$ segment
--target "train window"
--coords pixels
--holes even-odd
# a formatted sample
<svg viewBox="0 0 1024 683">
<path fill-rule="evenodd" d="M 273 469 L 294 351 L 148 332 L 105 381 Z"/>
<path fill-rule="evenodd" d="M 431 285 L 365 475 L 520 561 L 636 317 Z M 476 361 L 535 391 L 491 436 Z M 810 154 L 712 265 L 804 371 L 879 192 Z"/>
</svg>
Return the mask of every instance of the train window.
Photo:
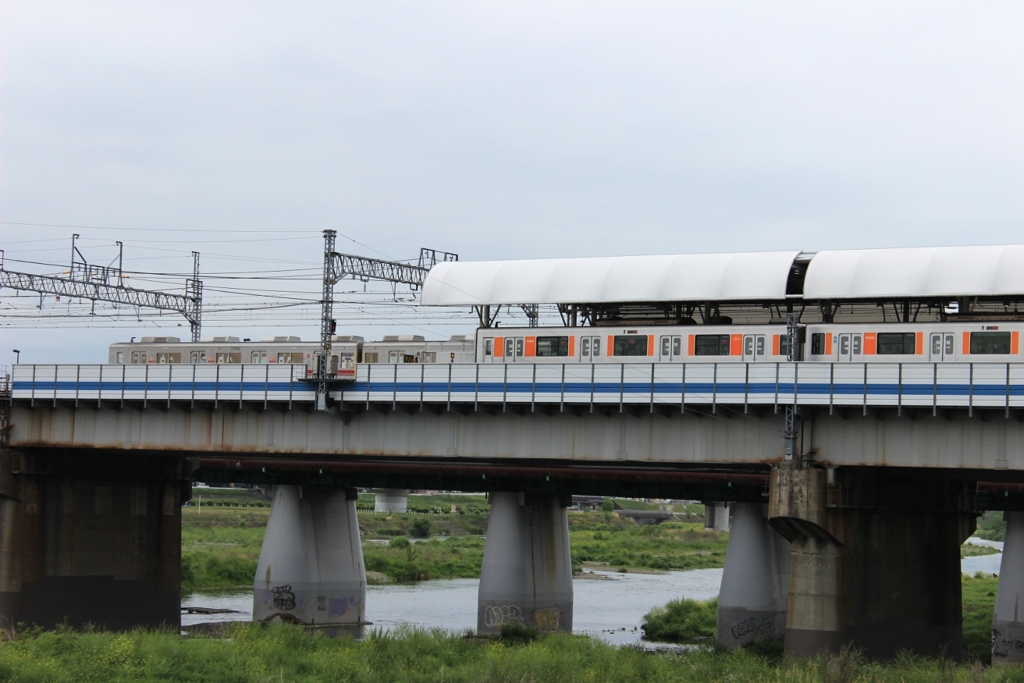
<svg viewBox="0 0 1024 683">
<path fill-rule="evenodd" d="M 811 355 L 823 355 L 825 352 L 825 333 L 815 333 L 811 335 Z"/>
<path fill-rule="evenodd" d="M 379 356 L 378 352 L 365 352 L 363 356 L 363 361 L 369 364 L 378 363 Z"/>
<path fill-rule="evenodd" d="M 116 357 L 116 362 L 119 364 L 123 364 L 123 358 L 124 356 L 123 352 L 117 352 Z"/>
<path fill-rule="evenodd" d="M 139 356 L 139 352 L 132 352 L 131 359 L 132 364 L 136 364 L 140 363 Z"/>
<path fill-rule="evenodd" d="M 950 355 L 954 353 L 954 335 L 946 335 L 945 340 L 945 354 Z"/>
<path fill-rule="evenodd" d="M 181 363 L 181 353 L 168 353 L 168 361 L 173 364 L 176 363 Z"/>
<path fill-rule="evenodd" d="M 167 362 L 167 354 L 165 353 L 156 353 L 157 363 L 162 364 L 166 364 Z"/>
<path fill-rule="evenodd" d="M 613 352 L 615 356 L 648 356 L 648 339 L 646 335 L 623 335 L 621 336 L 615 336 L 613 342 Z"/>
<path fill-rule="evenodd" d="M 590 357 L 590 337 L 583 337 L 581 343 L 581 357 Z"/>
<path fill-rule="evenodd" d="M 1007 332 L 972 332 L 970 336 L 970 354 L 1011 354 L 1011 334 L 1008 330 Z"/>
<path fill-rule="evenodd" d="M 916 353 L 916 333 L 877 333 L 877 354 L 882 355 L 910 355 Z"/>
<path fill-rule="evenodd" d="M 762 335 L 758 335 L 756 345 L 756 356 L 765 356 L 765 337 Z"/>
<path fill-rule="evenodd" d="M 227 359 L 227 354 L 223 353 L 217 353 L 216 356 L 216 362 L 219 363 L 224 363 L 228 362 Z"/>
<path fill-rule="evenodd" d="M 599 337 L 594 337 L 592 341 L 592 354 L 595 358 L 601 355 L 601 343 Z"/>
<path fill-rule="evenodd" d="M 669 357 L 670 351 L 671 338 L 667 336 L 663 336 L 661 340 L 661 357 Z"/>
<path fill-rule="evenodd" d="M 699 356 L 715 356 L 719 355 L 726 356 L 730 355 L 730 335 L 695 335 L 694 355 Z"/>
<path fill-rule="evenodd" d="M 561 336 L 559 337 L 537 337 L 536 342 L 536 356 L 543 357 L 568 356 L 568 336 Z"/>
<path fill-rule="evenodd" d="M 673 338 L 673 342 L 672 351 L 673 357 L 677 357 L 681 355 L 681 346 L 682 338 L 677 336 Z"/>
<path fill-rule="evenodd" d="M 436 352 L 423 352 L 422 357 L 422 361 L 426 363 L 436 363 Z"/>
<path fill-rule="evenodd" d="M 862 355 L 862 344 L 863 336 L 860 334 L 853 334 L 853 355 Z"/>
<path fill-rule="evenodd" d="M 524 350 L 524 340 L 521 338 L 516 338 L 515 341 L 515 353 L 516 357 L 522 357 Z"/>
<path fill-rule="evenodd" d="M 485 342 L 484 354 L 487 356 L 491 356 L 493 352 L 493 339 L 486 339 Z"/>
<path fill-rule="evenodd" d="M 505 343 L 505 349 L 504 358 L 512 358 L 514 354 L 513 352 L 514 346 L 514 338 L 506 338 Z"/>
<path fill-rule="evenodd" d="M 389 351 L 388 362 L 392 364 L 397 364 L 399 357 L 399 351 Z"/>
<path fill-rule="evenodd" d="M 779 356 L 788 356 L 789 352 L 789 335 L 784 334 L 779 336 Z"/>
</svg>

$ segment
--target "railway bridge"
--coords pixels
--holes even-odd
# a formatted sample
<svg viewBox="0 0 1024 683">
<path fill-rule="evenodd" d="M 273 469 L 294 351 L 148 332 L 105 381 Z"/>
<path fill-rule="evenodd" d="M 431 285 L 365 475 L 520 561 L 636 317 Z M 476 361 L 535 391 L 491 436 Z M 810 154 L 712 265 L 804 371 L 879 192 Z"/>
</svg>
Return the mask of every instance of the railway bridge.
<svg viewBox="0 0 1024 683">
<path fill-rule="evenodd" d="M 1007 510 L 1008 528 L 993 634 L 996 660 L 1024 660 L 1024 392 L 1024 356 L 999 360 L 872 362 L 436 364 L 358 365 L 355 381 L 329 384 L 324 402 L 300 365 L 15 365 L 0 459 L 0 615 L 8 621 L 98 623 L 113 627 L 178 621 L 180 594 L 180 510 L 194 480 L 275 485 L 272 514 L 255 579 L 254 619 L 354 626 L 364 622 L 365 580 L 354 501 L 354 487 L 452 489 L 490 492 L 492 507 L 478 606 L 480 632 L 490 632 L 513 619 L 548 630 L 572 628 L 572 582 L 566 506 L 572 493 L 729 501 L 734 515 L 719 606 L 719 642 L 732 647 L 765 637 L 785 637 L 787 651 L 798 656 L 854 642 L 876 657 L 908 649 L 924 654 L 957 654 L 962 647 L 959 549 L 983 509 Z M 850 297 L 850 322 L 879 311 L 878 302 L 911 298 L 933 316 L 952 316 L 951 302 L 979 320 L 1013 320 L 1024 283 L 990 278 L 983 292 L 975 281 L 982 266 L 998 274 L 1024 264 L 1019 257 L 1008 266 L 983 261 L 938 279 L 918 265 L 916 287 Z M 776 277 L 752 275 L 749 290 L 725 292 L 729 267 L 717 267 L 718 290 L 705 289 L 688 299 L 721 317 L 790 315 L 843 316 L 840 296 L 806 298 L 815 257 L 766 258 Z M 485 321 L 494 305 L 552 303 L 591 320 L 679 309 L 679 291 L 658 299 L 649 292 L 599 297 L 588 291 L 476 292 L 458 270 L 479 264 L 441 264 L 437 288 L 424 290 L 425 302 L 473 304 Z M 803 294 L 786 294 L 800 268 Z"/>
</svg>

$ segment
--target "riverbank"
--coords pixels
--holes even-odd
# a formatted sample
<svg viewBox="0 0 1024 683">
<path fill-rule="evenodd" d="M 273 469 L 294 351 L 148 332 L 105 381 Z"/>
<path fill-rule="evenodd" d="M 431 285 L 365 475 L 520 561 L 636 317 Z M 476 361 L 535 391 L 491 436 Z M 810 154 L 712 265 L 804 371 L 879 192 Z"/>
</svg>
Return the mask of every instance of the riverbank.
<svg viewBox="0 0 1024 683">
<path fill-rule="evenodd" d="M 202 681 L 211 683 L 245 681 L 307 681 L 338 680 L 365 682 L 417 681 L 488 682 L 557 681 L 568 683 L 621 682 L 625 683 L 696 682 L 723 680 L 772 683 L 823 681 L 864 681 L 913 683 L 937 681 L 1008 682 L 1024 680 L 1024 670 L 1017 668 L 986 669 L 977 663 L 961 664 L 903 656 L 886 663 L 869 662 L 852 652 L 800 661 L 756 655 L 744 650 L 724 654 L 707 647 L 691 651 L 647 652 L 632 648 L 617 648 L 587 637 L 514 633 L 496 640 L 461 634 L 404 630 L 396 633 L 371 633 L 363 642 L 308 634 L 292 626 L 227 625 L 225 638 L 182 637 L 172 632 L 91 633 L 53 632 L 10 633 L 0 643 L 0 680 L 70 682 L 100 680 L 115 683 L 141 681 Z"/>
<path fill-rule="evenodd" d="M 449 578 L 478 578 L 481 571 L 489 506 L 484 495 L 409 496 L 409 513 L 373 513 L 373 495 L 361 493 L 357 505 L 367 579 L 371 584 L 396 583 Z M 568 517 L 574 573 L 585 566 L 619 572 L 684 570 L 723 567 L 728 533 L 704 530 L 700 505 L 678 506 L 681 519 L 702 521 L 672 521 L 643 527 L 613 511 L 571 512 Z M 268 501 L 242 489 L 202 489 L 182 512 L 182 590 L 186 592 L 252 585 L 270 511 Z M 655 507 L 632 501 L 622 502 L 635 510 Z"/>
</svg>

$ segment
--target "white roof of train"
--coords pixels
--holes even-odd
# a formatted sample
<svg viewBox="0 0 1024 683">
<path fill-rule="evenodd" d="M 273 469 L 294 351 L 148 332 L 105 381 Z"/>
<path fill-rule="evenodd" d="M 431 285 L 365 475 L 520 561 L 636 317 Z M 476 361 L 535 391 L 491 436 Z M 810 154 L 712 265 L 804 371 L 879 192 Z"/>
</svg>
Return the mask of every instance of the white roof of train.
<svg viewBox="0 0 1024 683">
<path fill-rule="evenodd" d="M 439 263 L 431 269 L 422 288 L 423 305 L 475 305 L 701 301 L 761 301 L 786 299 L 786 284 L 795 259 L 802 251 L 698 254 Z M 805 300 L 1024 295 L 1024 245 L 987 246 L 823 251 L 812 254 L 804 282 Z"/>
</svg>

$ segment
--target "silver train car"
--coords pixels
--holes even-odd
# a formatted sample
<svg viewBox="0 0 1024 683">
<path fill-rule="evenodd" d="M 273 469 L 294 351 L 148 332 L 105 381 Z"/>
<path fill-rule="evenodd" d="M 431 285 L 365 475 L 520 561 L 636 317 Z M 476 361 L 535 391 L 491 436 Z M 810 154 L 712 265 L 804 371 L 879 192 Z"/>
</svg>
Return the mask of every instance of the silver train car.
<svg viewBox="0 0 1024 683">
<path fill-rule="evenodd" d="M 626 362 L 671 363 L 786 361 L 788 354 L 788 335 L 782 325 L 670 326 L 531 328 L 482 328 L 474 335 L 456 335 L 447 340 L 429 341 L 418 335 L 389 335 L 376 342 L 356 336 L 334 336 L 328 366 L 331 377 L 354 378 L 357 364 L 438 363 L 619 363 Z M 1024 349 L 1021 344 L 1022 322 L 979 323 L 975 322 L 856 324 L 811 324 L 801 329 L 801 342 L 796 351 L 797 360 L 813 362 L 957 362 L 992 363 L 1024 362 Z M 292 336 L 266 337 L 258 341 L 233 337 L 214 337 L 195 343 L 182 341 L 176 337 L 151 337 L 109 345 L 110 364 L 180 363 L 187 364 L 228 363 L 304 365 L 308 376 L 313 377 L 319 356 L 319 344 Z"/>
</svg>

